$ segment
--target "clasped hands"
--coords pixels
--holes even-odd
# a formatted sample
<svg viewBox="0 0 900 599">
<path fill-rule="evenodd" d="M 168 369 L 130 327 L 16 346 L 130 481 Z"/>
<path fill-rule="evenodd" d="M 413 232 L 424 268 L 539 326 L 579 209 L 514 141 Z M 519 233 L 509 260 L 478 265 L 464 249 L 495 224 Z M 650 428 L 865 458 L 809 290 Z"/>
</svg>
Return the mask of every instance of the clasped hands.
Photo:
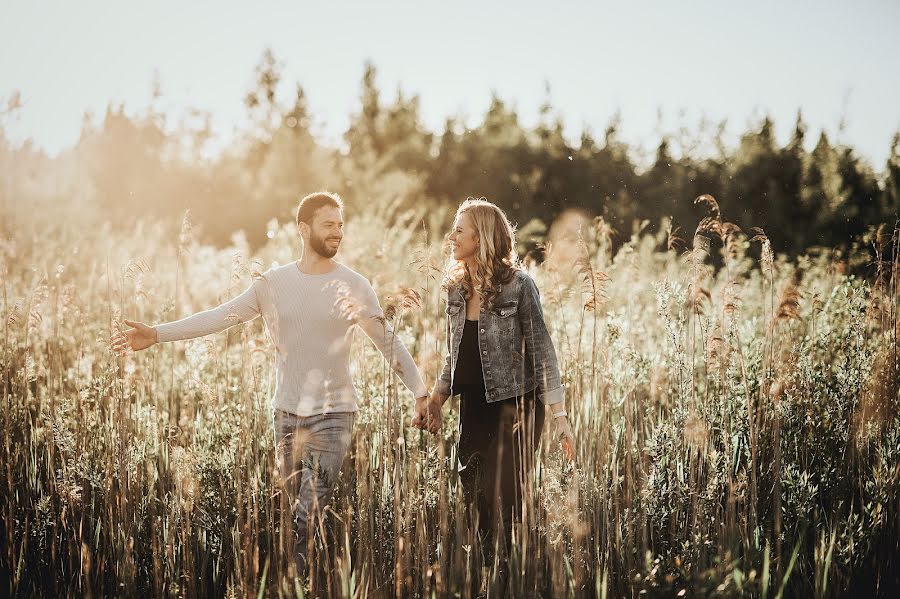
<svg viewBox="0 0 900 599">
<path fill-rule="evenodd" d="M 441 410 L 443 403 L 448 398 L 434 391 L 429 397 L 428 395 L 417 398 L 415 402 L 414 415 L 411 424 L 413 427 L 428 431 L 433 434 L 437 434 L 441 428 L 442 420 Z"/>
<path fill-rule="evenodd" d="M 417 398 L 415 402 L 414 415 L 410 425 L 417 428 L 436 434 L 440 431 L 442 423 L 442 406 L 449 397 L 435 391 L 429 397 L 428 395 Z M 546 406 L 555 424 L 556 436 L 570 461 L 574 461 L 574 436 L 565 411 L 563 401 Z"/>
</svg>

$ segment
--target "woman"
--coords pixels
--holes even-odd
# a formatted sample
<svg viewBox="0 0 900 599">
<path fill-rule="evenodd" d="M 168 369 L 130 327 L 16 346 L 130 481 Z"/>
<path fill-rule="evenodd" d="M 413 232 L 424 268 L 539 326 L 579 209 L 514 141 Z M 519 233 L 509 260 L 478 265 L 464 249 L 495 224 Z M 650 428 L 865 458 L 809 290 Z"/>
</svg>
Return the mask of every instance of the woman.
<svg viewBox="0 0 900 599">
<path fill-rule="evenodd" d="M 468 198 L 458 209 L 450 238 L 452 258 L 444 284 L 447 293 L 448 353 L 441 376 L 434 386 L 425 417 L 417 422 L 434 433 L 439 428 L 441 407 L 451 394 L 460 394 L 459 469 L 467 503 L 477 506 L 479 532 L 489 556 L 493 545 L 492 533 L 499 526 L 507 537 L 511 522 L 520 518 L 522 492 L 533 484 L 534 453 L 548 409 L 556 425 L 557 434 L 571 456 L 573 438 L 564 407 L 564 395 L 555 351 L 544 321 L 537 288 L 531 277 L 518 267 L 514 246 L 514 231 L 505 215 L 497 206 L 483 199 Z"/>
</svg>

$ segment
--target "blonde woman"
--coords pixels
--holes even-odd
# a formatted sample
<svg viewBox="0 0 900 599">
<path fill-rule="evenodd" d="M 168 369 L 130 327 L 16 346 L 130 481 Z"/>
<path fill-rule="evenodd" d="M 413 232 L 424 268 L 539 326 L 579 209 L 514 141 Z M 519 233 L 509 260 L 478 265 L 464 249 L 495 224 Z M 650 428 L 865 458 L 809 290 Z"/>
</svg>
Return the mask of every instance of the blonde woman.
<svg viewBox="0 0 900 599">
<path fill-rule="evenodd" d="M 556 426 L 556 433 L 571 457 L 574 439 L 567 418 L 556 353 L 544 321 L 538 290 L 532 278 L 519 268 L 515 252 L 514 231 L 502 209 L 484 199 L 468 198 L 458 209 L 449 238 L 452 254 L 444 285 L 447 295 L 448 356 L 425 410 L 413 423 L 434 432 L 439 428 L 441 407 L 451 394 L 460 395 L 459 470 L 467 502 L 477 508 L 479 528 L 484 548 L 491 552 L 493 532 L 498 526 L 506 533 L 511 522 L 518 519 L 523 489 L 532 485 L 534 451 L 548 410 Z"/>
</svg>

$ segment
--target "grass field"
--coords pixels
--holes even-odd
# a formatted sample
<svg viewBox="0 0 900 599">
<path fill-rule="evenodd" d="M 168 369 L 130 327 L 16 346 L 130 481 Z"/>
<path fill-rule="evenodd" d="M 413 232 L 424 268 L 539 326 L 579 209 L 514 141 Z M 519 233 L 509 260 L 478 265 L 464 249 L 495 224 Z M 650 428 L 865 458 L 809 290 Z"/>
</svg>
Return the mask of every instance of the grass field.
<svg viewBox="0 0 900 599">
<path fill-rule="evenodd" d="M 563 369 L 567 405 L 577 441 L 574 468 L 546 432 L 539 453 L 535 487 L 512 556 L 511 586 L 516 596 L 841 596 L 851 592 L 873 595 L 897 586 L 900 495 L 900 412 L 898 408 L 898 290 L 897 235 L 884 228 L 872 239 L 876 260 L 860 278 L 858 263 L 825 250 L 788 261 L 774 254 L 763 233 L 740 233 L 713 210 L 692 241 L 645 233 L 619 235 L 615 250 L 603 221 L 588 223 L 582 240 L 557 240 L 541 266 L 531 265 Z M 119 359 L 106 348 L 110 334 L 123 316 L 155 324 L 210 307 L 246 288 L 254 272 L 300 257 L 300 241 L 292 227 L 272 227 L 269 243 L 253 255 L 239 236 L 230 248 L 216 249 L 196 244 L 186 223 L 180 237 L 147 223 L 126 235 L 111 228 L 47 227 L 43 234 L 4 241 L 0 248 L 3 330 L 0 433 L 1 595 L 48 596 L 469 596 L 473 586 L 489 588 L 496 572 L 480 565 L 455 470 L 456 407 L 447 408 L 440 440 L 409 426 L 413 400 L 362 333 L 356 334 L 353 367 L 361 401 L 353 442 L 327 518 L 332 530 L 317 547 L 310 588 L 300 588 L 289 575 L 290 527 L 275 467 L 271 411 L 273 349 L 259 320 L 204 339 L 160 346 Z M 351 214 L 340 259 L 371 278 L 390 317 L 431 384 L 438 370 L 445 341 L 440 281 L 442 231 L 427 231 L 417 213 L 393 214 L 386 210 L 362 219 Z"/>
</svg>

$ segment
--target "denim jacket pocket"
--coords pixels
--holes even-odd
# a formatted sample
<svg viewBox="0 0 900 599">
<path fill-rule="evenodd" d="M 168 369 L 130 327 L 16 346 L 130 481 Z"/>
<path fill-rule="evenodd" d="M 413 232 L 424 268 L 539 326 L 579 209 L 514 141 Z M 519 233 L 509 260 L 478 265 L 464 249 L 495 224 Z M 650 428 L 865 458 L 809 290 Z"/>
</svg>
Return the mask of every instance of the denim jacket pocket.
<svg viewBox="0 0 900 599">
<path fill-rule="evenodd" d="M 511 348 L 515 339 L 519 336 L 517 329 L 518 300 L 509 300 L 498 303 L 490 308 L 490 312 L 492 320 L 492 324 L 495 331 L 498 344 L 501 347 L 507 344 Z"/>
<path fill-rule="evenodd" d="M 508 318 L 516 314 L 518 310 L 518 300 L 510 300 L 498 304 L 491 307 L 491 313 L 503 319 Z"/>
</svg>

